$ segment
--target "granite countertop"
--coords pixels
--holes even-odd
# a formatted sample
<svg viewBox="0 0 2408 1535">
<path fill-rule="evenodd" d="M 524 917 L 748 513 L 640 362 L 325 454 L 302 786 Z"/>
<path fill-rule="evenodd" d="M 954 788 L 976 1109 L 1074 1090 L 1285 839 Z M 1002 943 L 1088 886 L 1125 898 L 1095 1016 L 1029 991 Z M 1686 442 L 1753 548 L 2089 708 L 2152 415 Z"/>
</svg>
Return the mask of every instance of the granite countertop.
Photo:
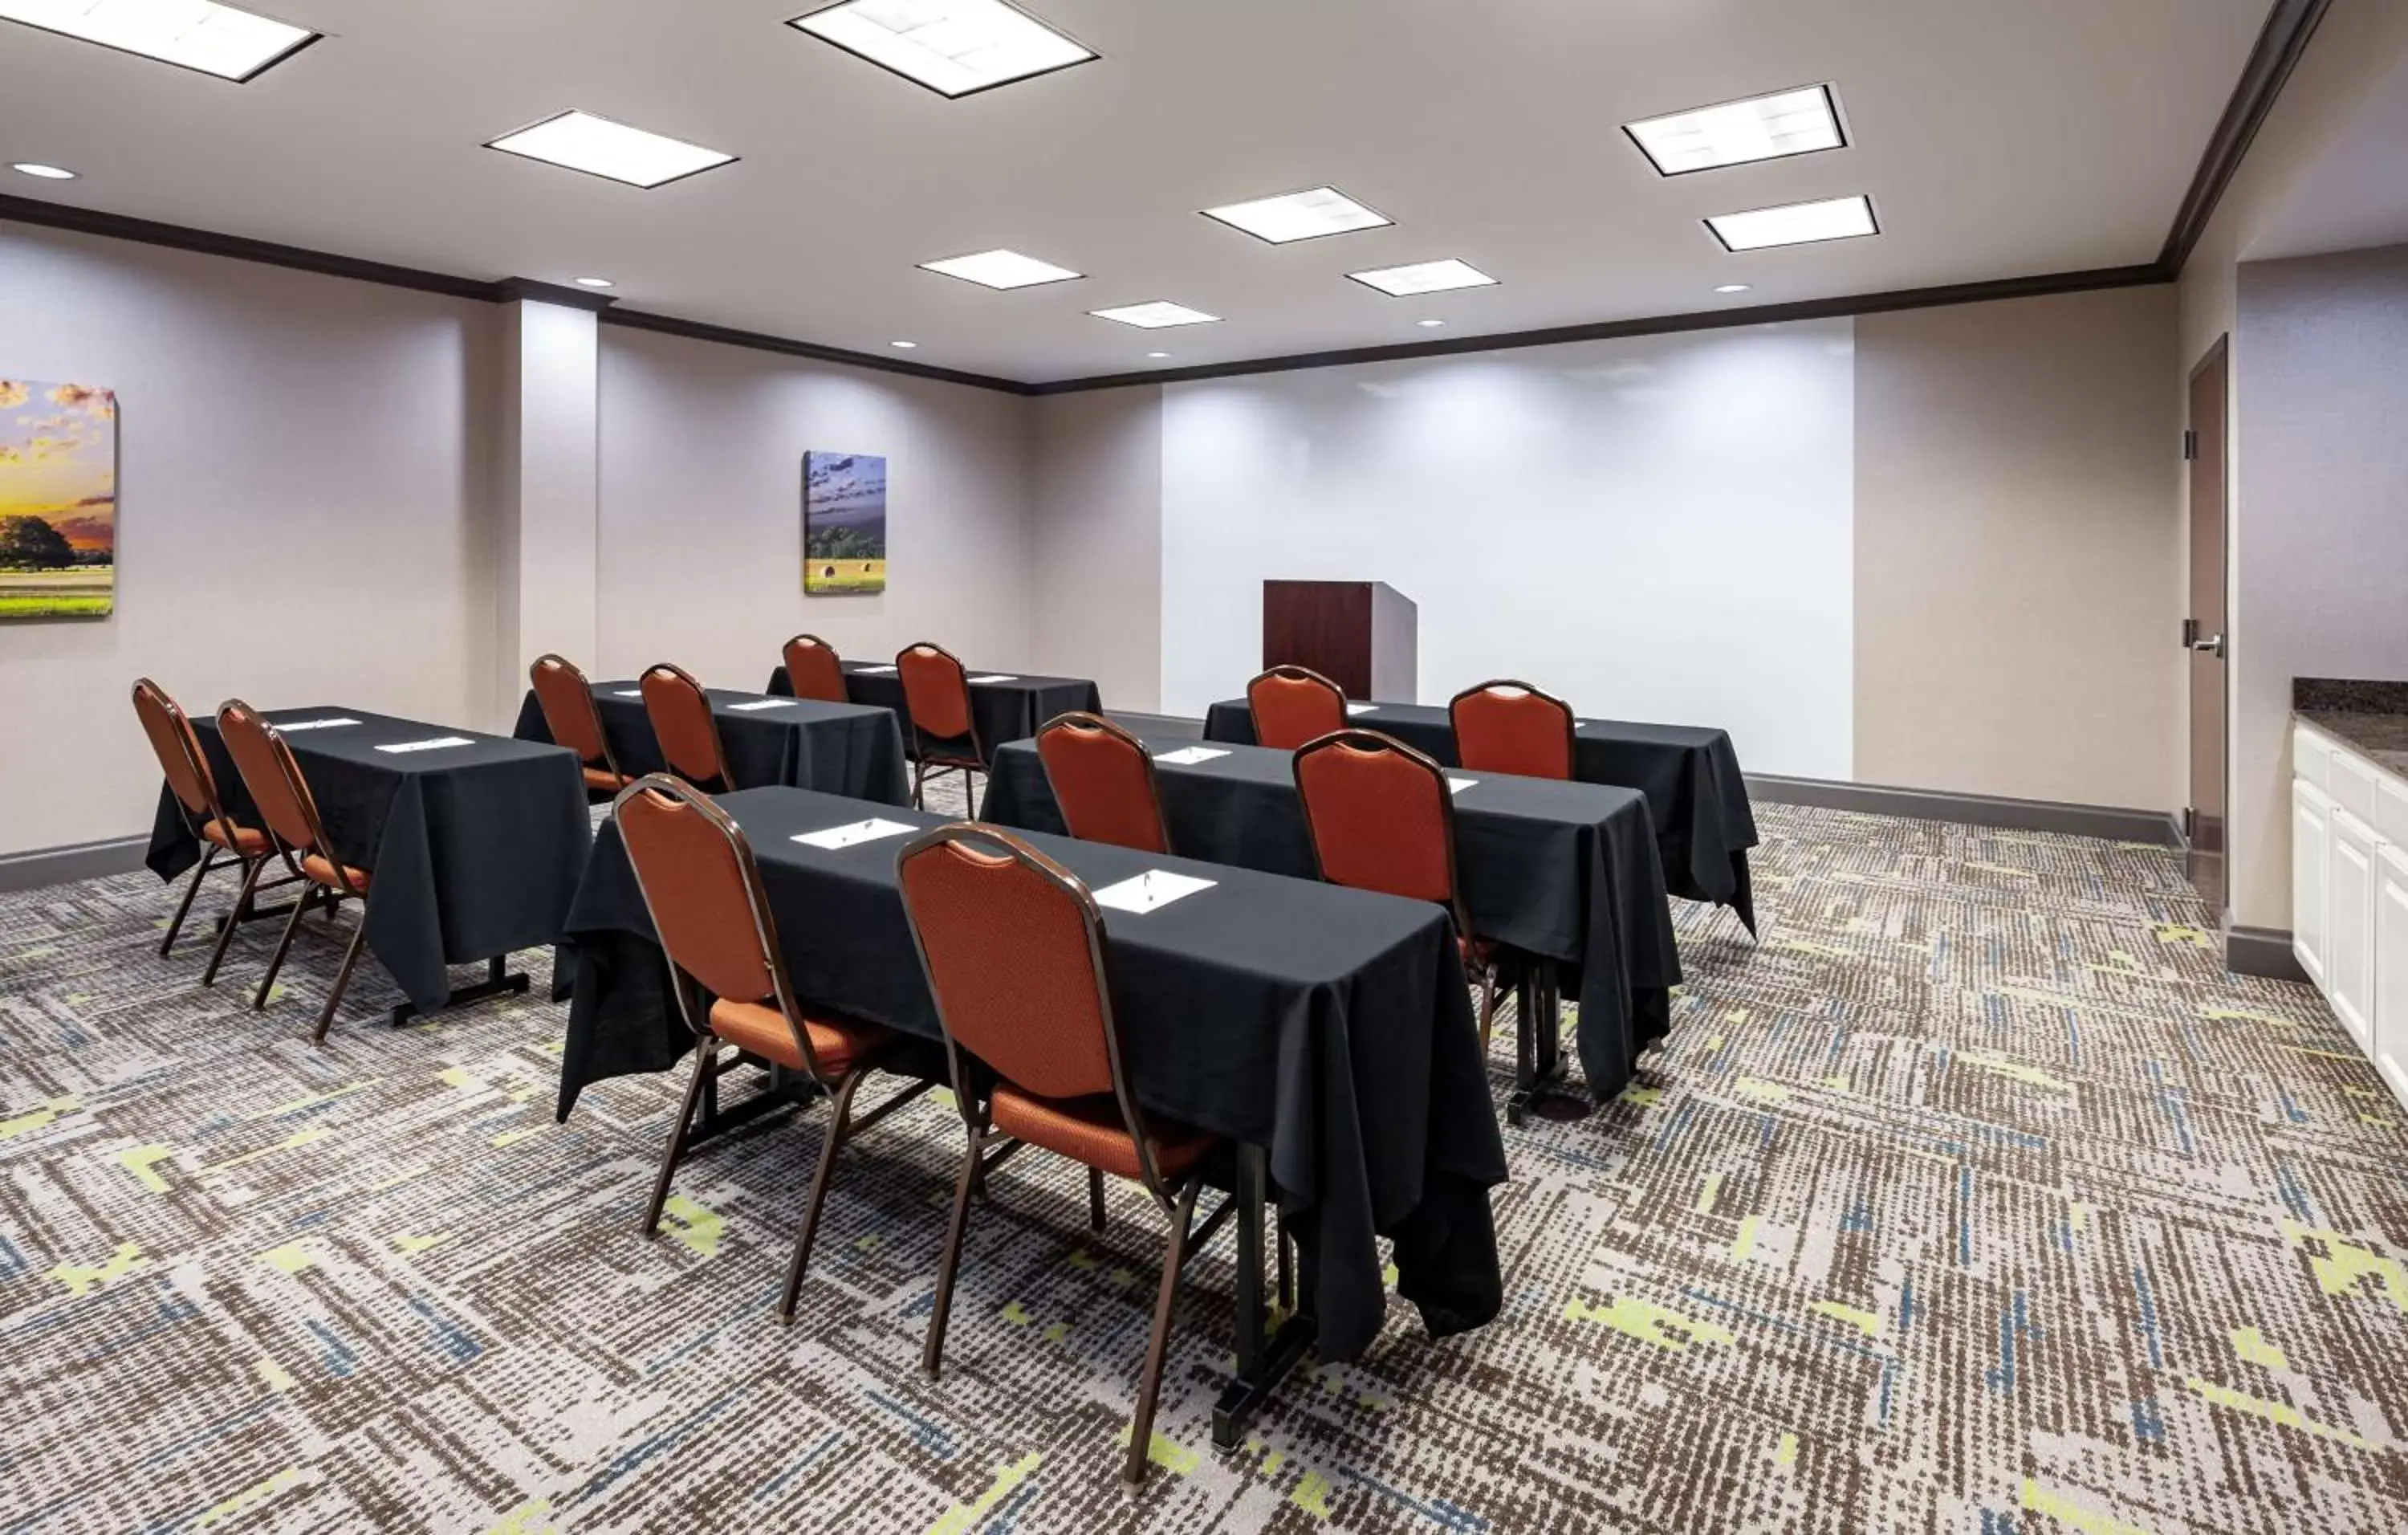
<svg viewBox="0 0 2408 1535">
<path fill-rule="evenodd" d="M 2408 782 L 2408 682 L 2297 678 L 2294 681 L 2294 717 L 2316 728 L 2404 782 Z"/>
</svg>

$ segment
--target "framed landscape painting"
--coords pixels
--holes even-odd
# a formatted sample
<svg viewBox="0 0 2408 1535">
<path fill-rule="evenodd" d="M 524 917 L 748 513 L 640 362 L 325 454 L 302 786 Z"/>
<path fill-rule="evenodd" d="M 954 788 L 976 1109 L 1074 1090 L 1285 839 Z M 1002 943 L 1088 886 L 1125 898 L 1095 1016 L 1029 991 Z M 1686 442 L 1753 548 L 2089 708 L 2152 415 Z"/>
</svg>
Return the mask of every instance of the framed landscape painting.
<svg viewBox="0 0 2408 1535">
<path fill-rule="evenodd" d="M 808 595 L 882 594 L 886 584 L 886 460 L 879 455 L 810 452 L 804 456 L 803 533 L 804 537 L 804 591 Z"/>
<path fill-rule="evenodd" d="M 87 385 L 0 378 L 0 623 L 108 617 L 114 610 L 117 399 L 112 390 Z"/>
</svg>

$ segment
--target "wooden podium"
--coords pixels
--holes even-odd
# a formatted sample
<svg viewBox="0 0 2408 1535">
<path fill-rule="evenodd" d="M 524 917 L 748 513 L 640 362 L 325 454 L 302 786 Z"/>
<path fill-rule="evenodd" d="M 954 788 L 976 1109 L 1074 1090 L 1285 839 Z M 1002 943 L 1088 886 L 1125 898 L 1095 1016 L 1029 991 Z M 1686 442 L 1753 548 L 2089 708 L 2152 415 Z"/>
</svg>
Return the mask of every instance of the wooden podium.
<svg viewBox="0 0 2408 1535">
<path fill-rule="evenodd" d="M 1412 601 L 1382 581 L 1265 581 L 1263 597 L 1263 666 L 1304 666 L 1333 680 L 1351 699 L 1412 703 L 1417 697 L 1417 609 Z"/>
</svg>

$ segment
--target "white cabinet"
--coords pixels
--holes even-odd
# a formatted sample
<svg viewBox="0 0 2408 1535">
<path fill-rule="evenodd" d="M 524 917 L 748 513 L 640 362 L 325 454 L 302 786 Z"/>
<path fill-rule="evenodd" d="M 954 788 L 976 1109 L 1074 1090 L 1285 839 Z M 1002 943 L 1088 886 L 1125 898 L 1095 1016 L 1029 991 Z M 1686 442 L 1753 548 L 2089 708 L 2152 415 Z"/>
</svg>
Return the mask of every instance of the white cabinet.
<svg viewBox="0 0 2408 1535">
<path fill-rule="evenodd" d="M 2326 992 L 2336 1015 L 2371 1054 L 2374 973 L 2375 873 L 2378 843 L 2372 826 L 2337 803 L 2331 813 L 2323 950 Z M 2336 755 L 2336 769 L 2348 759 Z M 2368 781 L 2369 809 L 2372 785 Z"/>
<path fill-rule="evenodd" d="M 2408 846 L 2386 841 L 2380 848 L 2375 868 L 2374 930 L 2375 970 L 2370 1053 L 2396 1096 L 2408 1102 Z"/>
<path fill-rule="evenodd" d="M 2330 852 L 2331 803 L 2323 790 L 2304 778 L 2294 779 L 2292 800 L 2292 839 L 2293 944 L 2295 954 L 2312 981 L 2322 987 L 2326 983 L 2325 956 L 2329 892 L 2328 872 Z"/>
</svg>

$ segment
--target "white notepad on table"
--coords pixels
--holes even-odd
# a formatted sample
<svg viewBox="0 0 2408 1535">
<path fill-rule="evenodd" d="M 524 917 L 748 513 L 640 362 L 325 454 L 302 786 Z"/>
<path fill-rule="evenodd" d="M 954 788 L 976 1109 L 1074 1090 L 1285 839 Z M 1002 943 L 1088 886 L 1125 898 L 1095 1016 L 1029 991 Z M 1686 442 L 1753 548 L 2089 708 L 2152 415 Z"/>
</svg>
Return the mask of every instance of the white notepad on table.
<svg viewBox="0 0 2408 1535">
<path fill-rule="evenodd" d="M 1451 794 L 1457 795 L 1476 785 L 1478 780 L 1449 775 L 1447 781 Z"/>
<path fill-rule="evenodd" d="M 1226 750 L 1197 746 L 1158 753 L 1156 759 L 1160 763 L 1183 766 L 1198 764 L 1230 754 Z"/>
<path fill-rule="evenodd" d="M 974 685 L 1002 683 L 1019 680 L 1016 675 L 1007 674 L 990 674 L 968 678 L 968 682 Z"/>
<path fill-rule="evenodd" d="M 390 753 L 402 753 L 469 746 L 475 743 L 469 737 L 447 736 L 406 742 L 378 745 L 375 750 Z"/>
<path fill-rule="evenodd" d="M 798 700 L 789 697 L 766 697 L 729 705 L 724 706 L 733 711 L 756 711 L 795 706 Z"/>
<path fill-rule="evenodd" d="M 280 733 L 354 725 L 361 723 L 358 719 L 350 717 L 331 717 L 317 719 L 277 723 L 274 727 Z"/>
<path fill-rule="evenodd" d="M 896 672 L 897 667 L 891 664 L 864 666 L 853 668 L 856 674 L 868 675 L 891 674 Z"/>
<path fill-rule="evenodd" d="M 830 851 L 839 850 L 863 843 L 911 832 L 919 828 L 879 817 L 812 832 L 794 835 L 791 839 L 797 843 Z"/>
<path fill-rule="evenodd" d="M 1380 706 L 1376 703 L 1365 702 L 1351 702 L 1346 705 L 1346 713 L 1351 717 L 1365 715 L 1376 711 Z"/>
<path fill-rule="evenodd" d="M 1092 893 L 1098 906 L 1140 914 L 1150 912 L 1186 897 L 1212 887 L 1217 882 L 1154 868 Z"/>
</svg>

